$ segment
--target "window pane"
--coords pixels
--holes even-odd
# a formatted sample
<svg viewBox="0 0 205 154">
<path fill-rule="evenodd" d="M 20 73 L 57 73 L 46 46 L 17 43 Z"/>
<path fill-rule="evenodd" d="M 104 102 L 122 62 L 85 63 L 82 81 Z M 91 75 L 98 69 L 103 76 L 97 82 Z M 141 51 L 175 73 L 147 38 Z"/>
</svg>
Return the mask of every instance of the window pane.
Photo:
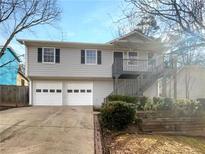
<svg viewBox="0 0 205 154">
<path fill-rule="evenodd" d="M 89 89 L 88 88 L 87 93 L 91 93 L 91 89 Z"/>
<path fill-rule="evenodd" d="M 76 89 L 75 88 L 74 93 L 78 93 L 80 91 Z"/>
<path fill-rule="evenodd" d="M 89 64 L 96 64 L 96 58 L 97 54 L 96 56 L 96 50 L 86 50 L 86 63 Z"/>
<path fill-rule="evenodd" d="M 44 62 L 54 62 L 54 48 L 44 48 L 44 56 L 43 54 L 44 58 Z"/>
<path fill-rule="evenodd" d="M 129 57 L 130 59 L 134 59 L 137 58 L 137 52 L 129 52 Z"/>
<path fill-rule="evenodd" d="M 129 52 L 128 55 L 130 60 L 128 62 L 129 65 L 137 65 L 137 59 L 136 61 L 137 57 L 137 52 Z"/>
<path fill-rule="evenodd" d="M 61 93 L 61 89 L 57 89 L 56 91 L 57 93 Z"/>
<path fill-rule="evenodd" d="M 80 91 L 81 93 L 85 93 L 85 89 L 81 89 Z"/>
<path fill-rule="evenodd" d="M 54 89 L 50 89 L 50 93 L 54 93 L 56 91 Z"/>
<path fill-rule="evenodd" d="M 68 89 L 67 91 L 68 93 L 72 93 L 72 89 Z"/>
<path fill-rule="evenodd" d="M 43 92 L 48 92 L 48 89 L 43 89 Z"/>
<path fill-rule="evenodd" d="M 36 92 L 41 92 L 41 89 L 36 89 Z"/>
</svg>

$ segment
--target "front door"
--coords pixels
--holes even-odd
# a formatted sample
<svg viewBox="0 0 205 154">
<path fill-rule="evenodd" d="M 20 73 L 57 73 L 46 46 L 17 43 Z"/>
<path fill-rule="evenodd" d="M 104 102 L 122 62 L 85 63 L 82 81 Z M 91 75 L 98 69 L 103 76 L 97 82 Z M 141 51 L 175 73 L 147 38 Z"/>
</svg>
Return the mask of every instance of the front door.
<svg viewBox="0 0 205 154">
<path fill-rule="evenodd" d="M 123 52 L 114 52 L 114 70 L 115 68 L 114 72 L 117 73 L 121 72 L 123 67 Z"/>
<path fill-rule="evenodd" d="M 114 52 L 114 62 L 115 60 L 116 59 L 123 59 L 123 52 Z"/>
</svg>

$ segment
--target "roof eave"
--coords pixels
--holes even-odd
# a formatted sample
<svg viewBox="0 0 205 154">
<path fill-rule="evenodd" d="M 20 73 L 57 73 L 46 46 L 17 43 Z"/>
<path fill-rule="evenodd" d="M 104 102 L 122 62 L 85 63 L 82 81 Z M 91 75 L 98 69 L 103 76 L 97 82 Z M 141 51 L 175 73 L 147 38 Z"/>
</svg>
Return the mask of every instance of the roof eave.
<svg viewBox="0 0 205 154">
<path fill-rule="evenodd" d="M 136 33 L 141 36 L 150 41 L 154 40 L 144 35 L 139 32 L 135 31 L 132 31 L 118 38 L 112 40 L 108 42 L 107 43 L 107 44 L 111 44 L 124 38 L 135 33 Z"/>
</svg>

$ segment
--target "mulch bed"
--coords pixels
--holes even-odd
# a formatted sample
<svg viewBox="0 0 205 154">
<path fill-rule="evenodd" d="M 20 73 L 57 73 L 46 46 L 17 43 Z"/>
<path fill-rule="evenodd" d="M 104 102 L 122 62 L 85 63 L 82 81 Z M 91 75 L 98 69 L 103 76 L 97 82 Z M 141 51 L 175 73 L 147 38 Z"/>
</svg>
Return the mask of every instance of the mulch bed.
<svg viewBox="0 0 205 154">
<path fill-rule="evenodd" d="M 138 129 L 136 126 L 132 125 L 133 126 L 129 126 L 126 130 L 122 131 L 111 131 L 105 128 L 102 128 L 102 141 L 103 153 L 106 154 L 110 154 L 110 149 L 114 147 L 112 147 L 114 141 L 117 137 L 122 135 L 125 134 L 133 134 L 133 135 L 138 133 L 139 130 Z"/>
<path fill-rule="evenodd" d="M 179 133 L 178 135 L 175 133 L 171 135 L 159 133 L 152 133 L 144 132 L 140 131 L 138 127 L 134 125 L 129 126 L 126 130 L 120 131 L 111 131 L 105 128 L 101 127 L 99 118 L 99 114 L 95 114 L 94 116 L 95 130 L 95 153 L 98 154 L 108 154 L 117 153 L 122 154 L 120 153 L 126 154 L 124 153 L 131 154 L 138 153 L 143 154 L 151 152 L 152 153 L 164 153 L 164 151 L 167 151 L 172 153 L 181 152 L 183 153 L 184 149 L 187 153 L 198 153 L 198 149 L 200 150 L 199 146 L 200 147 L 202 147 L 202 151 L 205 150 L 204 142 L 205 142 L 204 138 L 202 138 L 202 142 L 199 141 L 197 137 L 191 137 L 181 136 Z M 192 147 L 192 143 L 190 142 L 197 143 L 197 147 Z"/>
<path fill-rule="evenodd" d="M 126 133 L 132 134 L 136 134 L 137 131 L 138 133 L 138 129 L 135 124 L 127 128 L 126 130 L 122 131 L 111 131 L 105 128 L 101 127 L 100 122 L 99 115 L 98 113 L 94 113 L 94 127 L 95 134 L 94 132 L 95 138 L 95 154 L 110 154 L 110 149 L 113 142 L 116 137 Z"/>
</svg>

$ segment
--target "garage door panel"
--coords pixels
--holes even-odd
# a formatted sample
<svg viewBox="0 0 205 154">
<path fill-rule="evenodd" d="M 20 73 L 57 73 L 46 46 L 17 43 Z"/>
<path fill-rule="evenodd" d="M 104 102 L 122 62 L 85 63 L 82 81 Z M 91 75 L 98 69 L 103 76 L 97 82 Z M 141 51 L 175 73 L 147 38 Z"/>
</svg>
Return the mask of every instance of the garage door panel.
<svg viewBox="0 0 205 154">
<path fill-rule="evenodd" d="M 93 82 L 87 81 L 69 81 L 71 82 L 67 82 L 66 87 L 66 105 L 92 105 L 93 98 Z"/>
<path fill-rule="evenodd" d="M 36 105 L 48 105 L 46 106 L 53 105 L 63 105 L 61 104 L 68 105 L 76 106 L 79 105 L 93 105 L 93 82 L 91 81 L 68 81 L 64 82 L 60 81 L 37 81 L 33 82 L 33 104 Z"/>
<path fill-rule="evenodd" d="M 33 91 L 34 97 L 33 96 L 34 103 L 32 104 L 37 105 L 62 105 L 62 82 L 50 81 L 38 81 L 34 82 L 34 87 Z"/>
</svg>

